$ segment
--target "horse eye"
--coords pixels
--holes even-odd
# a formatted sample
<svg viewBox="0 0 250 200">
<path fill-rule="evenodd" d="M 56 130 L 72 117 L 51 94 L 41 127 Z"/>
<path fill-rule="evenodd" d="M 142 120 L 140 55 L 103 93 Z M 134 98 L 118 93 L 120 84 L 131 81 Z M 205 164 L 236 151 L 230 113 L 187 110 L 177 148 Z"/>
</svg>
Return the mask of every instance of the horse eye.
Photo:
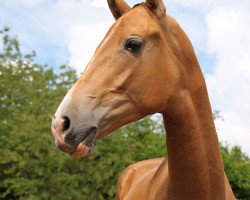
<svg viewBox="0 0 250 200">
<path fill-rule="evenodd" d="M 135 54 L 140 52 L 140 51 L 142 47 L 142 41 L 138 39 L 131 39 L 127 41 L 124 47 L 126 49 L 124 50 L 130 51 L 130 52 Z"/>
</svg>

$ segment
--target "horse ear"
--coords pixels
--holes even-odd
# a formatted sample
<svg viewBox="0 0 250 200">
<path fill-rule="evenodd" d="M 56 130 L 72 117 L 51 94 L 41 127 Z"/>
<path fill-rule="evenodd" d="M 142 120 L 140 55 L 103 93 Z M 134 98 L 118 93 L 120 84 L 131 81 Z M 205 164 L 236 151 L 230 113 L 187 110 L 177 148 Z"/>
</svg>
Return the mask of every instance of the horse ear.
<svg viewBox="0 0 250 200">
<path fill-rule="evenodd" d="M 165 17 L 166 13 L 166 9 L 164 4 L 162 0 L 146 0 L 146 6 L 157 15 L 158 19 L 159 18 Z"/>
<path fill-rule="evenodd" d="M 107 0 L 109 7 L 112 13 L 116 20 L 131 9 L 130 7 L 125 1 L 121 0 Z"/>
</svg>

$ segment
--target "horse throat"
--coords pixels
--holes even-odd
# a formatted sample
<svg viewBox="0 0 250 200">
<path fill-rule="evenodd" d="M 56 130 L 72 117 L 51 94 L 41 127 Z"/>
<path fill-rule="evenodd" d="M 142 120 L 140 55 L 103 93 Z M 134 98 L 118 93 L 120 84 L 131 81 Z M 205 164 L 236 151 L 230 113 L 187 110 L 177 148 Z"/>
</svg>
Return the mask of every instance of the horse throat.
<svg viewBox="0 0 250 200">
<path fill-rule="evenodd" d="M 167 137 L 168 161 L 169 181 L 168 194 L 174 199 L 216 199 L 221 200 L 225 199 L 224 172 L 223 164 L 219 148 L 219 145 L 207 92 L 205 81 L 203 81 L 195 90 L 187 89 L 181 90 L 177 96 L 172 99 L 168 109 L 164 115 L 164 120 Z"/>
</svg>

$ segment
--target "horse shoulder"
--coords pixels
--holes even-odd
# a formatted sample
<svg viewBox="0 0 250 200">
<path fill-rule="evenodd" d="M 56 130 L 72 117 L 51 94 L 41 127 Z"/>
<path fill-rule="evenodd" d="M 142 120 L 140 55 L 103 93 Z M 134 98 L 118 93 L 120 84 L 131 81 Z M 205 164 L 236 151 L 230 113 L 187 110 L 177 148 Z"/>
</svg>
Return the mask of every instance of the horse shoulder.
<svg viewBox="0 0 250 200">
<path fill-rule="evenodd" d="M 151 159 L 143 161 L 141 161 L 131 165 L 123 171 L 119 178 L 116 199 L 119 200 L 123 200 L 136 199 L 138 200 L 147 198 L 150 186 L 151 181 L 158 169 L 161 165 L 165 158 L 154 158 L 156 159 Z"/>
</svg>

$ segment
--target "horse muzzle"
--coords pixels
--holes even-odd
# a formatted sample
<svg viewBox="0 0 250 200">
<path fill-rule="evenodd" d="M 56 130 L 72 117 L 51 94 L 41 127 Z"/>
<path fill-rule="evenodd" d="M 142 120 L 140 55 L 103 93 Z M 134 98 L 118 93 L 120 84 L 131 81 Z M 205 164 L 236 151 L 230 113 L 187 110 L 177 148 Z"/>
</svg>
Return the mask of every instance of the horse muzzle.
<svg viewBox="0 0 250 200">
<path fill-rule="evenodd" d="M 61 115 L 57 112 L 55 116 L 53 117 L 51 125 L 51 130 L 54 137 L 56 146 L 62 151 L 74 156 L 81 157 L 85 157 L 90 155 L 94 149 L 96 136 L 97 134 L 97 126 L 90 125 L 86 124 L 83 126 L 74 126 L 74 123 L 70 117 Z"/>
</svg>

